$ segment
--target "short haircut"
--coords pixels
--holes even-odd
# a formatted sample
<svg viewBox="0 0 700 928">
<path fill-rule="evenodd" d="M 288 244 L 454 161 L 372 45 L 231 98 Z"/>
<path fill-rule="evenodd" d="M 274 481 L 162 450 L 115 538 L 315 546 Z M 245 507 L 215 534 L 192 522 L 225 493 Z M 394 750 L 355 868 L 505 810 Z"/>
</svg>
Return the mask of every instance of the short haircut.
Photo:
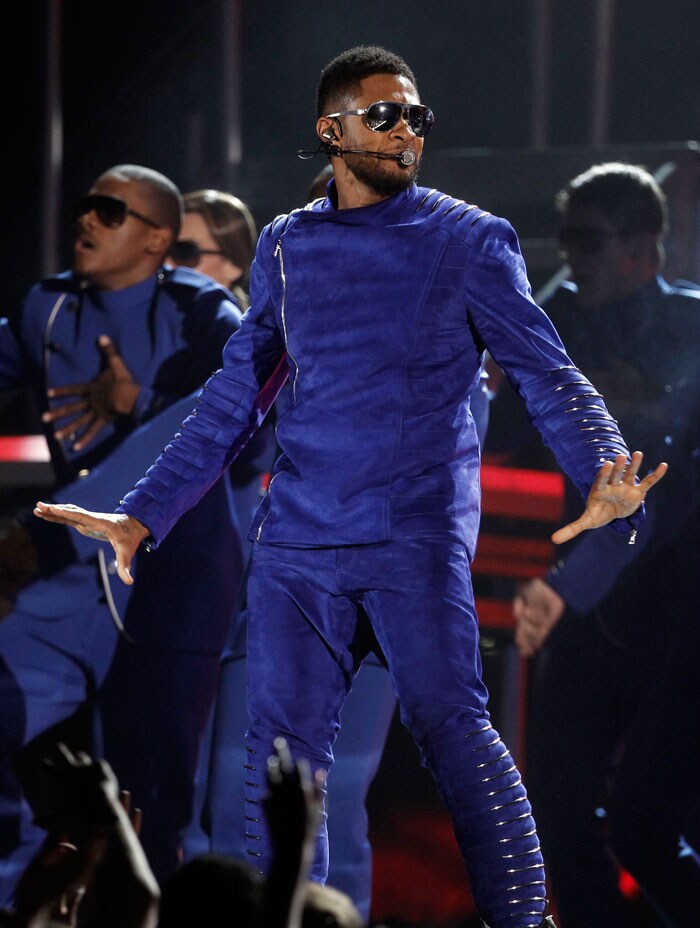
<svg viewBox="0 0 700 928">
<path fill-rule="evenodd" d="M 660 238 L 666 234 L 668 223 L 666 197 L 657 181 L 643 166 L 620 162 L 609 162 L 595 165 L 574 178 L 557 194 L 556 203 L 558 209 L 562 214 L 570 204 L 581 206 L 595 206 L 600 210 L 623 238 L 641 232 L 650 233 Z"/>
<path fill-rule="evenodd" d="M 374 45 L 361 45 L 350 49 L 342 53 L 329 62 L 322 70 L 317 88 L 317 116 L 320 117 L 343 108 L 343 101 L 350 100 L 361 80 L 375 74 L 393 74 L 407 78 L 417 91 L 417 85 L 413 72 L 402 57 L 382 47 Z"/>
<path fill-rule="evenodd" d="M 109 176 L 115 176 L 121 179 L 138 184 L 141 189 L 151 208 L 151 217 L 162 226 L 170 229 L 175 240 L 179 234 L 183 211 L 183 198 L 179 189 L 169 178 L 157 171 L 140 165 L 128 164 L 121 164 L 110 168 L 101 175 L 100 179 Z"/>
</svg>

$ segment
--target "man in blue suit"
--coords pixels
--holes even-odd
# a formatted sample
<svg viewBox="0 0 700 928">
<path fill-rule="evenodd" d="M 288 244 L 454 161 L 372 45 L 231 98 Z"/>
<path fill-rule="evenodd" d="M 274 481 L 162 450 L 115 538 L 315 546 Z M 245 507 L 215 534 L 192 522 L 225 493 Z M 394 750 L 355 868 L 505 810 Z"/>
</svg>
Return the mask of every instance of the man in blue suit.
<svg viewBox="0 0 700 928">
<path fill-rule="evenodd" d="M 637 923 L 630 902 L 619 889 L 620 865 L 633 875 L 666 923 L 682 928 L 696 926 L 700 909 L 700 872 L 696 857 L 680 848 L 700 804 L 697 771 L 700 764 L 700 740 L 693 736 L 699 710 L 697 676 L 700 645 L 697 617 L 697 582 L 692 569 L 700 552 L 700 291 L 669 285 L 661 275 L 667 218 L 665 196 L 654 178 L 640 166 L 616 162 L 596 165 L 570 181 L 558 196 L 560 246 L 571 267 L 571 276 L 544 306 L 575 361 L 603 392 L 608 406 L 631 442 L 670 462 L 669 476 L 647 502 L 647 516 L 632 547 L 608 528 L 581 536 L 566 547 L 548 573 L 525 584 L 514 601 L 519 651 L 526 656 L 537 654 L 527 728 L 528 782 L 559 913 L 566 928 L 585 928 L 592 923 L 582 897 L 590 901 L 598 928 L 625 928 Z M 577 502 L 568 483 L 566 512 L 573 512 Z"/>
<path fill-rule="evenodd" d="M 44 836 L 32 823 L 26 798 L 41 802 L 38 761 L 45 744 L 71 723 L 70 745 L 104 753 L 144 814 L 141 837 L 155 874 L 161 879 L 178 866 L 179 832 L 189 816 L 196 752 L 216 683 L 218 659 L 235 605 L 242 567 L 241 547 L 228 480 L 216 481 L 159 552 L 138 559 L 134 587 L 118 583 L 109 549 L 69 534 L 37 532 L 37 519 L 19 517 L 8 529 L 2 558 L 7 573 L 12 552 L 32 551 L 33 581 L 6 599 L 7 614 L 0 627 L 0 902 L 9 904 L 16 879 Z M 53 499 L 79 499 L 88 507 L 110 508 L 118 503 L 117 488 L 134 482 L 192 408 L 197 390 L 220 362 L 225 341 L 239 328 L 242 313 L 229 292 L 198 272 L 163 264 L 179 227 L 183 200 L 174 183 L 155 171 L 136 165 L 118 165 L 106 171 L 72 209 L 75 232 L 73 269 L 33 286 L 16 316 L 0 321 L 0 389 L 28 385 L 41 412 L 56 477 Z M 26 795 L 22 795 L 14 767 L 19 770 Z"/>
<path fill-rule="evenodd" d="M 278 415 L 277 437 L 281 452 L 249 536 L 255 541 L 248 584 L 248 670 L 245 807 L 248 854 L 266 870 L 271 850 L 263 812 L 265 763 L 279 734 L 332 792 L 333 748 L 345 699 L 368 652 L 378 648 L 386 661 L 405 725 L 409 728 L 451 814 L 479 912 L 490 928 L 534 928 L 547 923 L 544 867 L 527 794 L 511 755 L 489 721 L 469 565 L 475 551 L 480 511 L 480 449 L 469 397 L 479 381 L 486 349 L 521 391 L 545 439 L 588 500 L 583 516 L 555 534 L 558 541 L 614 520 L 625 537 L 640 523 L 643 496 L 665 473 L 665 465 L 638 481 L 642 453 L 631 455 L 599 393 L 573 364 L 546 315 L 533 301 L 515 233 L 509 223 L 463 201 L 416 183 L 424 143 L 435 117 L 420 100 L 414 75 L 404 60 L 383 48 L 363 45 L 339 55 L 323 69 L 317 93 L 317 135 L 335 170 L 326 198 L 273 220 L 261 233 L 251 274 L 251 307 L 224 351 L 224 364 L 199 394 L 195 413 L 113 514 L 93 514 L 80 507 L 37 504 L 36 515 L 113 543 L 119 575 L 129 584 L 132 556 L 144 541 L 156 546 L 237 455 L 283 355 L 289 366 L 289 389 Z M 329 868 L 325 819 L 319 828 L 311 879 L 324 883 Z"/>
</svg>

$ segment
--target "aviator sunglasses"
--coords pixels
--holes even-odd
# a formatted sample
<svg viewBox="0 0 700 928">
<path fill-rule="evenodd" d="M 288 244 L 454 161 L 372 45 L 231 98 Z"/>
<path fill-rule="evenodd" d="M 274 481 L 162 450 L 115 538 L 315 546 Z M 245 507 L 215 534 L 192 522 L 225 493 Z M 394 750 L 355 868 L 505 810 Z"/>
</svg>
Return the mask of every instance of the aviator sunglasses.
<svg viewBox="0 0 700 928">
<path fill-rule="evenodd" d="M 160 228 L 160 224 L 136 211 L 128 207 L 127 203 L 120 198 L 108 195 L 98 194 L 89 194 L 79 198 L 72 207 L 70 215 L 71 223 L 76 223 L 79 218 L 88 213 L 94 211 L 100 221 L 104 226 L 115 229 L 121 226 L 129 215 L 154 228 Z"/>
<path fill-rule="evenodd" d="M 356 115 L 366 116 L 366 123 L 369 129 L 376 132 L 386 132 L 390 130 L 403 118 L 417 137 L 425 137 L 433 126 L 435 119 L 432 110 L 427 106 L 420 104 L 403 104 L 391 101 L 378 101 L 363 109 L 328 114 L 325 118 L 336 119 L 341 116 Z"/>
<path fill-rule="evenodd" d="M 220 250 L 202 248 L 194 241 L 185 239 L 176 241 L 171 245 L 169 254 L 175 264 L 195 268 L 200 262 L 203 255 L 213 255 L 224 256 L 224 252 Z"/>
</svg>

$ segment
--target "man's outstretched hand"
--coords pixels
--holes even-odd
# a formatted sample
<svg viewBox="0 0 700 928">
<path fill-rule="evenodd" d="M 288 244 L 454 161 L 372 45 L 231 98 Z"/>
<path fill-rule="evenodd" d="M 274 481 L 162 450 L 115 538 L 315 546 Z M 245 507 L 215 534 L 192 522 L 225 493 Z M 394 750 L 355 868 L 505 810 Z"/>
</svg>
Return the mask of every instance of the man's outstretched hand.
<svg viewBox="0 0 700 928">
<path fill-rule="evenodd" d="M 609 460 L 603 464 L 589 493 L 583 514 L 576 520 L 557 530 L 551 537 L 555 544 L 566 542 L 587 530 L 601 527 L 618 518 L 626 518 L 631 515 L 641 506 L 647 493 L 665 474 L 668 468 L 666 463 L 659 464 L 653 472 L 637 483 L 636 478 L 643 459 L 643 452 L 635 451 L 629 462 L 624 454 L 618 455 L 614 463 Z"/>
<path fill-rule="evenodd" d="M 47 521 L 64 524 L 75 529 L 85 536 L 101 541 L 108 541 L 115 550 L 118 574 L 121 580 L 129 586 L 134 582 L 129 568 L 140 544 L 149 534 L 149 530 L 140 522 L 127 514 L 97 513 L 88 511 L 72 504 L 52 504 L 37 502 L 33 511 L 34 515 Z"/>
</svg>

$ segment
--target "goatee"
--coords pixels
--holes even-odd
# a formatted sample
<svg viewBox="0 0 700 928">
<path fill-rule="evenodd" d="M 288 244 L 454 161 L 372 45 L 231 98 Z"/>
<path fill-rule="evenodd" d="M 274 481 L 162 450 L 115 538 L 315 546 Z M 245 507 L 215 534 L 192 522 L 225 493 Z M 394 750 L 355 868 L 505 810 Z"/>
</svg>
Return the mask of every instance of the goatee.
<svg viewBox="0 0 700 928">
<path fill-rule="evenodd" d="M 420 164 L 419 160 L 409 168 L 402 168 L 399 172 L 392 168 L 385 168 L 380 159 L 372 160 L 372 156 L 364 154 L 356 155 L 348 153 L 344 159 L 349 171 L 362 183 L 380 196 L 387 197 L 405 191 L 415 183 L 418 176 Z"/>
</svg>

